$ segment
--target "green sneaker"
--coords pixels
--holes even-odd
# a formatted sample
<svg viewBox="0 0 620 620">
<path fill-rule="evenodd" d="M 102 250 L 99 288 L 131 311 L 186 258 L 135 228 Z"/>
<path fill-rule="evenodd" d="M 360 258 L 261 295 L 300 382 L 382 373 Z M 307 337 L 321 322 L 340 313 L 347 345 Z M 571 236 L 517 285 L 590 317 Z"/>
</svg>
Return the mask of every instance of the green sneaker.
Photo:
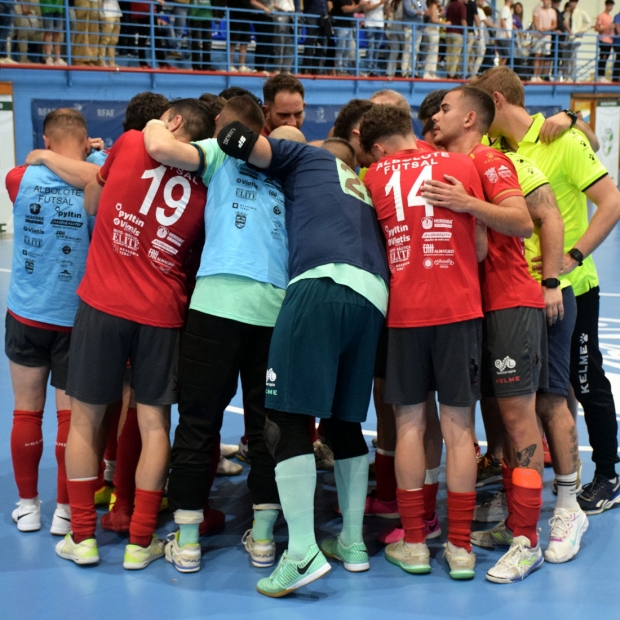
<svg viewBox="0 0 620 620">
<path fill-rule="evenodd" d="M 400 541 L 388 545 L 385 549 L 385 557 L 389 562 L 398 566 L 408 573 L 417 574 L 425 574 L 431 572 L 430 559 L 430 554 L 426 543 L 406 543 L 402 538 Z"/>
<path fill-rule="evenodd" d="M 505 521 L 502 521 L 490 529 L 482 531 L 472 532 L 470 536 L 470 543 L 476 546 L 489 549 L 503 548 L 507 548 L 511 546 L 513 542 L 513 532 L 506 526 Z"/>
<path fill-rule="evenodd" d="M 348 546 L 341 543 L 339 538 L 326 538 L 320 545 L 321 549 L 326 556 L 343 562 L 345 569 L 352 572 L 362 572 L 370 569 L 369 559 L 366 547 L 364 543 L 354 543 Z"/>
<path fill-rule="evenodd" d="M 270 597 L 278 598 L 286 595 L 293 591 L 318 579 L 327 573 L 331 568 L 325 557 L 316 544 L 313 544 L 305 557 L 302 561 L 293 561 L 287 557 L 287 550 L 282 556 L 274 572 L 268 577 L 260 580 L 257 584 L 257 589 L 260 593 Z"/>
<path fill-rule="evenodd" d="M 126 545 L 123 567 L 128 570 L 138 570 L 144 568 L 154 561 L 164 556 L 164 541 L 160 539 L 157 535 L 153 534 L 151 542 L 147 547 L 142 547 L 131 543 Z"/>
<path fill-rule="evenodd" d="M 79 543 L 75 543 L 70 531 L 61 541 L 57 543 L 55 549 L 58 556 L 64 559 L 71 560 L 77 564 L 84 565 L 95 564 L 99 562 L 98 548 L 97 543 L 95 538 L 91 538 L 84 540 Z"/>
<path fill-rule="evenodd" d="M 454 546 L 452 543 L 448 542 L 445 545 L 444 557 L 447 561 L 450 569 L 449 573 L 450 577 L 456 580 L 465 580 L 472 579 L 475 575 L 475 570 L 476 558 L 473 552 L 469 552 L 463 548 Z"/>
</svg>

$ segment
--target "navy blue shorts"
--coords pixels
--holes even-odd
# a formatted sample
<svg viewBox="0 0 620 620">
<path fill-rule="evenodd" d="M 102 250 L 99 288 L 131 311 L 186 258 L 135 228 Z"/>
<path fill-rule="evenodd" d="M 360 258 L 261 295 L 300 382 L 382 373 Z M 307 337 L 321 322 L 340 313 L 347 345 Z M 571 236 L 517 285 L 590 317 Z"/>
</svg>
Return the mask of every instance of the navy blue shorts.
<svg viewBox="0 0 620 620">
<path fill-rule="evenodd" d="M 577 314 L 577 306 L 572 287 L 567 287 L 562 290 L 564 309 L 564 317 L 562 321 L 557 321 L 553 326 L 547 326 L 548 350 L 548 389 L 539 389 L 539 393 L 548 393 L 568 396 L 570 373 L 570 357 L 571 341 Z"/>
</svg>

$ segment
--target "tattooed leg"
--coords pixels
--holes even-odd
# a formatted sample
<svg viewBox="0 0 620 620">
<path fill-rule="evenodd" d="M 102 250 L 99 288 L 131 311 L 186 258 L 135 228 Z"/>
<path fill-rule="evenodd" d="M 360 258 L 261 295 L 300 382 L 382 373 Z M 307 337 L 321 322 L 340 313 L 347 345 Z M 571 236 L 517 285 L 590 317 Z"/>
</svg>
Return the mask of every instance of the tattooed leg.
<svg viewBox="0 0 620 620">
<path fill-rule="evenodd" d="M 574 473 L 579 469 L 578 437 L 576 427 L 567 404 L 566 398 L 562 396 L 553 394 L 540 394 L 537 401 L 537 411 L 542 421 L 552 456 L 554 472 L 560 475 L 566 475 Z"/>
</svg>

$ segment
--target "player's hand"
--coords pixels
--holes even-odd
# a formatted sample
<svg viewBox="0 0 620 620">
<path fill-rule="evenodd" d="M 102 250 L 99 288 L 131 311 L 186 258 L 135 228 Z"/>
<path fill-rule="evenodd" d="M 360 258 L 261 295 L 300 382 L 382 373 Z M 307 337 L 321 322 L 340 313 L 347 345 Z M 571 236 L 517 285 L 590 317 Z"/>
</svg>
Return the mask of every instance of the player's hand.
<svg viewBox="0 0 620 620">
<path fill-rule="evenodd" d="M 91 150 L 97 150 L 101 151 L 105 149 L 105 143 L 103 139 L 101 138 L 89 138 L 89 145 Z"/>
<path fill-rule="evenodd" d="M 564 316 L 563 297 L 561 289 L 559 287 L 552 289 L 547 288 L 543 286 L 542 288 L 546 309 L 547 322 L 549 326 L 553 325 L 559 320 L 563 320 Z"/>
<path fill-rule="evenodd" d="M 564 132 L 570 128 L 572 122 L 569 116 L 565 112 L 560 112 L 546 119 L 541 127 L 539 135 L 540 141 L 544 144 L 549 144 L 558 139 Z"/>
<path fill-rule="evenodd" d="M 444 175 L 445 182 L 433 180 L 429 180 L 424 183 L 420 195 L 433 205 L 447 208 L 456 212 L 463 212 L 467 211 L 467 204 L 469 197 L 462 183 L 455 178 L 449 175 Z"/>
<path fill-rule="evenodd" d="M 560 274 L 567 274 L 573 271 L 579 264 L 573 257 L 568 254 L 564 254 L 563 259 L 563 263 L 562 268 Z"/>
<path fill-rule="evenodd" d="M 47 160 L 48 151 L 44 149 L 35 149 L 28 154 L 25 161 L 25 165 L 44 165 Z"/>
</svg>

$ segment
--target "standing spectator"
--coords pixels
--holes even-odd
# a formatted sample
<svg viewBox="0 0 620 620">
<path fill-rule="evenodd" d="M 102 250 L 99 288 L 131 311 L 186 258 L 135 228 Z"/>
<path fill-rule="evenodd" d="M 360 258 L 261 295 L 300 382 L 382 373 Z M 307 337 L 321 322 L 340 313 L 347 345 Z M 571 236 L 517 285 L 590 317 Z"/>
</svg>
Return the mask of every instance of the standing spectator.
<svg viewBox="0 0 620 620">
<path fill-rule="evenodd" d="M 447 45 L 446 56 L 446 64 L 447 76 L 450 80 L 455 78 L 463 72 L 463 55 L 464 29 L 467 25 L 467 13 L 465 5 L 462 0 L 451 0 L 446 15 L 446 20 L 452 26 L 446 28 Z"/>
<path fill-rule="evenodd" d="M 513 6 L 513 14 L 512 18 L 513 22 L 514 58 L 515 70 L 518 74 L 517 68 L 519 67 L 525 69 L 524 65 L 526 64 L 526 54 L 524 48 L 524 44 L 525 38 L 523 21 L 524 19 L 524 12 L 522 2 L 516 2 Z"/>
<path fill-rule="evenodd" d="M 326 37 L 321 23 L 328 18 L 328 7 L 327 0 L 305 0 L 303 12 L 304 12 L 306 28 L 306 36 L 304 48 L 304 61 L 302 73 L 307 74 L 314 74 L 321 64 L 321 48 L 326 48 Z"/>
<path fill-rule="evenodd" d="M 485 4 L 483 0 L 479 0 L 482 5 L 482 10 L 486 18 L 484 21 L 485 28 L 484 32 L 485 36 L 485 50 L 482 62 L 479 69 L 479 72 L 483 72 L 493 67 L 495 63 L 495 51 L 494 40 L 497 44 L 495 24 L 492 19 L 492 11 L 491 7 Z"/>
<path fill-rule="evenodd" d="M 229 9 L 229 30 L 230 52 L 230 58 L 229 71 L 234 72 L 239 71 L 243 73 L 248 73 L 253 71 L 246 64 L 247 47 L 250 42 L 250 25 L 246 11 L 251 9 L 250 0 L 227 0 L 227 6 Z M 239 70 L 234 65 L 234 57 L 236 49 L 238 52 L 238 61 Z"/>
<path fill-rule="evenodd" d="M 133 27 L 132 34 L 137 40 L 138 53 L 140 66 L 147 69 L 151 66 L 147 60 L 146 50 L 150 48 L 151 35 L 150 22 L 150 13 L 152 5 L 148 2 L 132 1 L 131 6 L 130 19 Z M 155 40 L 155 59 L 151 59 L 153 63 L 156 59 L 161 65 L 165 59 L 165 53 L 163 49 L 161 40 Z M 156 37 L 160 34 L 160 30 L 158 23 L 158 15 L 157 11 L 159 7 L 156 3 L 153 7 L 153 18 L 155 21 L 155 29 Z M 161 6 L 165 0 L 155 0 Z"/>
<path fill-rule="evenodd" d="M 533 36 L 532 47 L 532 51 L 534 55 L 534 73 L 532 81 L 543 81 L 543 77 L 549 78 L 551 47 L 551 32 L 555 31 L 557 26 L 557 21 L 556 14 L 551 5 L 551 0 L 543 0 L 542 3 L 535 8 L 533 14 L 533 29 L 538 32 Z"/>
<path fill-rule="evenodd" d="M 570 58 L 570 53 L 568 49 L 570 45 L 568 38 L 568 31 L 561 8 L 561 0 L 552 0 L 552 7 L 556 14 L 557 23 L 556 30 L 557 62 L 557 73 L 556 78 L 562 79 L 568 62 Z"/>
<path fill-rule="evenodd" d="M 427 7 L 424 14 L 424 21 L 426 25 L 424 29 L 422 49 L 425 51 L 424 66 L 424 71 L 423 75 L 424 79 L 437 79 L 437 68 L 440 32 L 439 25 L 441 22 L 439 18 L 438 4 L 438 0 L 427 0 Z"/>
<path fill-rule="evenodd" d="M 279 14 L 274 16 L 275 27 L 274 50 L 274 69 L 283 73 L 290 73 L 294 58 L 294 54 L 296 42 L 296 34 L 294 31 L 294 18 L 295 6 L 293 0 L 275 0 L 274 8 Z"/>
<path fill-rule="evenodd" d="M 568 61 L 566 70 L 569 77 L 572 81 L 576 81 L 577 76 L 576 73 L 578 50 L 581 43 L 580 41 L 584 33 L 592 27 L 592 21 L 588 14 L 578 7 L 578 0 L 569 0 L 564 12 L 564 19 L 570 36 L 569 49 L 570 56 Z"/>
<path fill-rule="evenodd" d="M 485 0 L 476 0 L 477 12 L 480 25 L 479 35 L 473 50 L 473 57 L 474 55 L 472 76 L 477 76 L 485 56 L 487 45 L 489 42 L 489 24 L 492 25 L 484 10 L 484 6 Z"/>
<path fill-rule="evenodd" d="M 28 49 L 30 45 L 37 58 L 36 62 L 40 62 L 39 56 L 41 52 L 40 47 L 40 43 L 43 37 L 43 30 L 40 18 L 39 0 L 25 0 L 15 5 L 15 14 L 14 23 L 15 29 L 12 41 L 13 51 L 15 51 L 15 43 L 18 43 L 20 54 L 20 63 L 32 63 L 28 56 Z"/>
<path fill-rule="evenodd" d="M 612 76 L 612 81 L 616 82 L 620 82 L 620 12 L 614 18 L 613 22 L 614 26 L 614 30 L 613 45 L 615 57 Z"/>
<path fill-rule="evenodd" d="M 612 35 L 615 31 L 614 25 L 611 13 L 615 4 L 614 0 L 606 0 L 604 12 L 599 15 L 594 28 L 599 34 L 598 41 L 599 41 L 598 58 L 597 81 L 604 82 L 610 81 L 605 76 L 607 61 L 611 53 L 613 41 Z"/>
<path fill-rule="evenodd" d="M 333 0 L 331 13 L 336 39 L 335 66 L 337 75 L 349 75 L 353 66 L 351 61 L 351 57 L 355 49 L 355 44 L 353 32 L 356 23 L 352 19 L 355 13 L 360 11 L 362 7 L 362 2 L 356 2 L 356 0 Z"/>
<path fill-rule="evenodd" d="M 475 60 L 474 49 L 476 41 L 480 39 L 480 30 L 481 23 L 477 11 L 477 5 L 476 0 L 467 0 L 466 4 L 467 26 L 468 28 L 466 32 L 467 48 L 467 74 L 470 78 L 474 76 L 474 71 Z"/>
<path fill-rule="evenodd" d="M 423 72 L 422 62 L 418 57 L 423 32 L 424 16 L 424 8 L 421 0 L 403 0 L 403 20 L 409 24 L 404 27 L 404 47 L 401 68 L 402 77 L 407 77 L 416 76 Z"/>
<path fill-rule="evenodd" d="M 170 24 L 173 35 L 169 42 L 169 46 L 173 51 L 169 53 L 169 57 L 175 59 L 181 59 L 182 55 L 180 51 L 182 46 L 183 33 L 185 28 L 189 7 L 190 0 L 174 0 L 175 4 L 170 15 Z"/>
<path fill-rule="evenodd" d="M 211 6 L 211 0 L 191 0 L 188 15 L 188 25 L 191 43 L 191 65 L 194 70 L 207 71 L 211 70 L 212 21 L 213 19 L 213 14 Z"/>
<path fill-rule="evenodd" d="M 63 40 L 64 26 L 64 0 L 46 0 L 40 6 L 44 31 L 43 36 L 43 53 L 45 57 L 45 65 L 67 66 L 65 60 L 61 58 L 61 44 Z M 54 56 L 52 58 L 52 51 Z"/>
<path fill-rule="evenodd" d="M 507 61 L 511 54 L 513 24 L 513 20 L 511 8 L 513 4 L 513 0 L 505 0 L 505 5 L 502 7 L 499 18 L 499 27 L 496 31 L 496 37 L 495 41 L 499 58 L 499 65 L 502 66 L 506 65 Z"/>
<path fill-rule="evenodd" d="M 388 41 L 388 46 L 390 49 L 390 54 L 388 58 L 387 71 L 387 77 L 394 77 L 396 74 L 396 67 L 400 56 L 403 50 L 403 43 L 405 39 L 405 34 L 403 30 L 403 4 L 402 0 L 390 0 L 385 7 L 386 24 L 385 25 L 385 35 Z"/>
<path fill-rule="evenodd" d="M 255 70 L 264 74 L 268 73 L 267 68 L 273 61 L 274 27 L 273 19 L 271 15 L 273 8 L 274 0 L 250 0 L 251 8 L 255 11 L 261 11 L 258 13 L 252 13 L 251 17 L 254 23 L 256 39 L 255 62 Z"/>
<path fill-rule="evenodd" d="M 98 66 L 103 66 L 116 67 L 115 57 L 116 55 L 116 46 L 118 42 L 120 31 L 120 24 L 122 13 L 117 0 L 103 0 L 100 16 L 101 20 L 101 31 Z M 106 58 L 110 60 L 106 63 Z"/>
<path fill-rule="evenodd" d="M 363 10 L 365 14 L 364 21 L 364 26 L 366 34 L 367 45 L 366 58 L 366 71 L 370 77 L 374 77 L 379 76 L 382 72 L 379 66 L 379 52 L 383 38 L 383 34 L 385 25 L 384 12 L 384 7 L 387 0 L 371 0 L 363 4 Z"/>
<path fill-rule="evenodd" d="M 81 66 L 90 65 L 96 65 L 99 45 L 99 13 L 97 0 L 74 0 L 75 14 L 75 20 L 72 41 L 72 47 L 73 65 Z"/>
</svg>

